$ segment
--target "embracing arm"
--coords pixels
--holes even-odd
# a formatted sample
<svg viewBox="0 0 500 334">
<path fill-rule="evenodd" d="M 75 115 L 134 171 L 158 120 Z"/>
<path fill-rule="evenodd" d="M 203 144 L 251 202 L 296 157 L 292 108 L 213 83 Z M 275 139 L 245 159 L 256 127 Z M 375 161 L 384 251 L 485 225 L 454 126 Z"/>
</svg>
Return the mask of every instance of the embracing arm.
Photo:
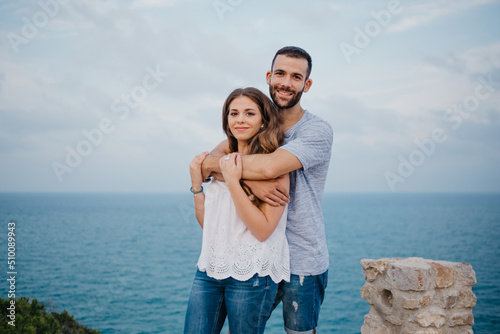
<svg viewBox="0 0 500 334">
<path fill-rule="evenodd" d="M 283 149 L 278 149 L 270 154 L 266 154 L 246 155 L 242 157 L 243 175 L 246 184 L 251 188 L 253 193 L 259 198 L 272 206 L 285 205 L 289 202 L 289 196 L 288 191 L 283 188 L 277 178 L 297 169 L 302 168 L 302 164 L 296 156 L 289 152 Z M 229 149 L 227 140 L 218 145 L 203 162 L 203 177 L 206 178 L 212 175 L 221 180 L 220 171 L 219 158 L 228 153 Z"/>
<path fill-rule="evenodd" d="M 250 187 L 254 195 L 266 203 L 272 206 L 285 206 L 289 201 L 289 190 L 283 188 L 280 182 L 280 178 L 284 176 L 289 177 L 289 172 L 302 168 L 302 164 L 296 156 L 289 152 L 283 149 L 278 149 L 270 154 L 263 154 L 244 156 L 242 161 L 243 167 L 243 176 L 245 184 Z"/>
<path fill-rule="evenodd" d="M 230 192 L 237 211 L 245 224 L 256 238 L 263 243 L 275 230 L 280 220 L 285 208 L 284 206 L 279 206 L 275 207 L 263 202 L 260 209 L 252 203 L 241 186 L 239 181 L 241 176 L 241 156 L 236 154 L 231 154 L 229 160 L 220 160 L 221 169 Z M 289 178 L 287 174 L 279 179 L 280 185 L 289 191 Z"/>
<path fill-rule="evenodd" d="M 203 162 L 202 167 L 202 175 L 205 180 L 211 176 L 215 176 L 218 179 L 222 180 L 222 175 L 221 177 L 220 170 L 219 161 L 221 157 L 229 153 L 229 148 L 228 141 L 224 139 L 218 146 L 213 149 Z"/>
<path fill-rule="evenodd" d="M 264 180 L 275 179 L 282 175 L 287 174 L 292 171 L 302 168 L 302 164 L 296 156 L 289 152 L 283 149 L 279 149 L 269 154 L 259 154 L 244 156 L 242 161 L 243 167 L 243 179 L 248 180 Z"/>
<path fill-rule="evenodd" d="M 264 180 L 275 179 L 282 175 L 286 174 L 292 171 L 302 168 L 302 165 L 299 159 L 293 154 L 283 149 L 279 149 L 269 154 L 260 154 L 246 155 L 242 157 L 243 173 L 243 179 L 248 180 Z M 227 140 L 220 143 L 206 158 L 203 163 L 203 176 L 208 175 L 213 172 L 220 173 L 220 168 L 219 161 L 221 157 L 229 153 L 229 149 Z"/>
</svg>

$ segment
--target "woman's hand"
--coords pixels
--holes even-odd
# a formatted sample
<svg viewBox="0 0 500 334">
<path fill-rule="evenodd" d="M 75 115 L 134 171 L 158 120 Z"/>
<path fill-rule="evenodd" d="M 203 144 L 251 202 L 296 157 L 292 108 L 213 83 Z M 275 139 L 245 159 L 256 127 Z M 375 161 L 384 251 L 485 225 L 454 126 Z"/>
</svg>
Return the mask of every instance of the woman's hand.
<svg viewBox="0 0 500 334">
<path fill-rule="evenodd" d="M 232 153 L 222 157 L 219 162 L 221 171 L 224 178 L 228 186 L 232 183 L 239 182 L 242 176 L 242 169 L 241 156 L 237 153 Z"/>
<path fill-rule="evenodd" d="M 202 175 L 202 164 L 204 160 L 209 154 L 208 152 L 203 152 L 195 157 L 190 164 L 190 176 L 191 174 L 192 187 L 193 191 L 198 191 L 202 189 L 203 176 Z"/>
</svg>

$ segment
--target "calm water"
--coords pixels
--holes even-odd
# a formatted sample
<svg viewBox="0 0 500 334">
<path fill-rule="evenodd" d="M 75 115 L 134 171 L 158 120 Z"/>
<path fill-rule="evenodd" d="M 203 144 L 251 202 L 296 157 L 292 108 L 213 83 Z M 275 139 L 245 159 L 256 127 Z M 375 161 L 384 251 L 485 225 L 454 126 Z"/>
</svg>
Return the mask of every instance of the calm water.
<svg viewBox="0 0 500 334">
<path fill-rule="evenodd" d="M 49 308 L 59 312 L 66 308 L 81 323 L 106 333 L 181 333 L 187 301 L 201 245 L 201 229 L 195 220 L 190 195 L 102 194 L 0 194 L 0 244 L 2 264 L 2 297 L 6 298 L 8 289 L 5 277 L 7 270 L 7 221 L 16 219 L 17 251 L 17 296 L 27 296 L 45 302 Z M 500 195 L 398 194 L 326 194 L 323 201 L 329 247 L 331 253 L 329 284 L 320 319 L 321 333 L 360 333 L 364 315 L 369 311 L 369 304 L 361 299 L 359 291 L 364 283 L 360 263 L 361 258 L 406 257 L 422 257 L 431 259 L 471 263 L 476 273 L 478 283 L 473 289 L 479 300 L 474 310 L 476 333 L 498 333 L 500 320 Z M 281 311 L 277 309 L 268 323 L 267 333 L 282 333 Z"/>
</svg>

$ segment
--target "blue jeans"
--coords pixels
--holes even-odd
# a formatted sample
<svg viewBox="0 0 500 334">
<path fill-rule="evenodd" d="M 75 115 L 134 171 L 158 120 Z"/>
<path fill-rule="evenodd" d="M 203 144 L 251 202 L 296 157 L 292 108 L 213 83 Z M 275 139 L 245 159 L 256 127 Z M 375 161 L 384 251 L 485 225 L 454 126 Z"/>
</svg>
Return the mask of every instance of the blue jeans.
<svg viewBox="0 0 500 334">
<path fill-rule="evenodd" d="M 247 281 L 239 281 L 233 278 L 218 280 L 210 277 L 204 272 L 197 270 L 193 284 L 186 315 L 184 331 L 185 334 L 205 334 L 220 333 L 227 315 L 231 334 L 263 333 L 267 321 L 270 316 L 277 292 L 278 284 L 273 282 L 269 276 L 259 277 L 257 274 Z"/>
<path fill-rule="evenodd" d="M 305 276 L 291 275 L 290 282 L 280 281 L 277 297 L 273 309 L 281 302 L 283 303 L 283 315 L 285 327 L 285 331 L 289 334 L 304 333 L 316 333 L 316 329 L 318 325 L 319 314 L 321 305 L 324 299 L 325 290 L 328 282 L 328 269 L 325 273 L 314 276 Z"/>
</svg>

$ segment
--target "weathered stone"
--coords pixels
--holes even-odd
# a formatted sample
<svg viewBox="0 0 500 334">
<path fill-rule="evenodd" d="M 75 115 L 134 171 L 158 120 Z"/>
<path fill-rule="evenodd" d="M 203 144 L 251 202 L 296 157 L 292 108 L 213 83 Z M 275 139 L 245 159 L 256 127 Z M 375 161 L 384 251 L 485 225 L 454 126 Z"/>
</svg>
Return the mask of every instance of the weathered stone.
<svg viewBox="0 0 500 334">
<path fill-rule="evenodd" d="M 444 261 L 435 261 L 418 258 L 400 259 L 361 260 L 367 282 L 361 289 L 361 297 L 370 303 L 370 313 L 366 316 L 362 329 L 362 334 L 473 334 L 471 326 L 474 322 L 472 308 L 476 305 L 477 299 L 470 287 L 476 283 L 475 273 L 470 265 L 463 263 L 455 263 Z"/>
<path fill-rule="evenodd" d="M 431 309 L 423 312 L 417 315 L 415 319 L 412 322 L 418 323 L 420 326 L 426 328 L 432 326 L 438 328 L 442 327 L 445 324 L 446 320 L 446 316 L 444 312 L 440 310 L 435 308 L 436 309 Z"/>
<path fill-rule="evenodd" d="M 474 319 L 472 313 L 460 313 L 462 314 L 457 314 L 452 316 L 449 321 L 449 326 L 452 327 L 458 326 L 473 325 L 474 323 Z"/>
<path fill-rule="evenodd" d="M 453 294 L 445 297 L 444 306 L 445 309 L 450 309 L 456 306 L 458 298 L 459 297 L 455 294 Z"/>
<path fill-rule="evenodd" d="M 467 308 L 471 308 L 475 307 L 477 302 L 477 298 L 474 293 L 470 290 L 461 290 L 458 296 L 459 304 L 463 307 Z"/>
<path fill-rule="evenodd" d="M 375 281 L 378 277 L 379 276 L 379 272 L 372 268 L 368 269 L 367 268 L 364 272 L 364 277 L 367 282 L 371 282 Z"/>
<path fill-rule="evenodd" d="M 431 267 L 421 259 L 415 258 L 408 259 L 389 264 L 387 271 L 387 276 L 392 283 L 399 289 L 405 291 L 425 291 L 429 286 L 429 274 Z"/>
<path fill-rule="evenodd" d="M 410 299 L 404 299 L 402 303 L 402 307 L 408 310 L 415 310 L 419 308 L 420 306 L 419 302 L 418 300 Z"/>
<path fill-rule="evenodd" d="M 366 300 L 370 305 L 374 304 L 374 296 L 376 292 L 372 284 L 366 283 L 361 289 L 361 295 L 362 299 Z"/>
<path fill-rule="evenodd" d="M 432 299 L 432 295 L 424 295 L 423 297 L 417 300 L 418 299 L 411 299 L 403 298 L 402 305 L 403 308 L 409 310 L 414 310 L 427 306 Z"/>
<path fill-rule="evenodd" d="M 464 285 L 471 286 L 475 285 L 477 283 L 476 276 L 475 272 L 470 264 L 464 263 L 460 263 L 456 265 L 456 269 Z"/>
<path fill-rule="evenodd" d="M 391 291 L 386 289 L 384 289 L 380 295 L 382 299 L 382 303 L 389 307 L 392 307 L 394 302 L 394 297 Z"/>
<path fill-rule="evenodd" d="M 397 326 L 401 326 L 403 323 L 403 321 L 399 318 L 393 315 L 386 317 L 386 319 L 387 321 L 392 324 Z"/>
<path fill-rule="evenodd" d="M 424 307 L 427 306 L 432 298 L 432 296 L 428 295 L 426 295 L 422 297 L 419 301 L 419 303 L 420 307 Z"/>
<path fill-rule="evenodd" d="M 436 271 L 437 278 L 436 281 L 436 287 L 440 288 L 444 288 L 449 287 L 454 284 L 455 277 L 455 273 L 454 269 L 437 262 L 431 262 L 430 264 Z"/>
<path fill-rule="evenodd" d="M 372 268 L 376 269 L 379 273 L 384 274 L 388 264 L 395 261 L 400 260 L 397 258 L 385 258 L 376 260 L 372 259 L 363 259 L 360 261 L 361 265 L 364 270 L 371 268 Z"/>
<path fill-rule="evenodd" d="M 395 259 L 382 259 L 376 260 L 366 259 L 361 260 L 361 265 L 364 270 L 364 277 L 368 282 L 372 282 L 376 280 L 379 275 L 385 274 L 388 264 L 395 261 Z"/>
<path fill-rule="evenodd" d="M 364 323 L 361 329 L 361 334 L 391 334 L 390 330 L 384 325 L 382 320 L 378 316 L 371 314 L 367 314 L 364 318 Z"/>
<path fill-rule="evenodd" d="M 416 334 L 443 334 L 442 332 L 437 330 L 438 329 L 429 328 L 427 329 L 422 331 L 418 331 L 414 333 Z"/>
</svg>

